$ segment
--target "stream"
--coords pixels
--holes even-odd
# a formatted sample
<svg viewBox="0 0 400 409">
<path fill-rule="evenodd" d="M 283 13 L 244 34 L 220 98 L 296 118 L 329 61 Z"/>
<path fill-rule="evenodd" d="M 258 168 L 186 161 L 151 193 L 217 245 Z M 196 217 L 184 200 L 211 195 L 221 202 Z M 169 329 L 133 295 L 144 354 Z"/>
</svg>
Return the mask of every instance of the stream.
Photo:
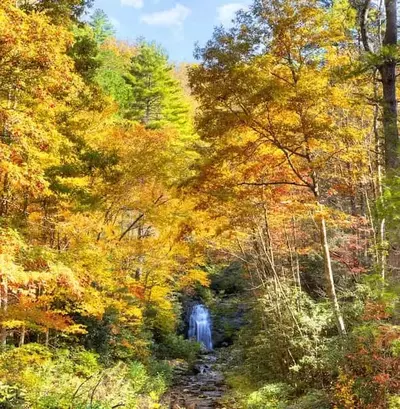
<svg viewBox="0 0 400 409">
<path fill-rule="evenodd" d="M 202 345 L 203 351 L 193 368 L 193 371 L 189 371 L 188 368 L 175 367 L 175 384 L 168 394 L 167 399 L 164 404 L 171 409 L 202 409 L 223 408 L 224 406 L 220 403 L 220 399 L 226 391 L 226 387 L 222 373 L 218 368 L 217 355 L 213 350 L 212 335 L 212 322 L 210 314 L 206 306 L 202 304 L 196 304 L 192 309 L 189 319 L 188 338 L 196 341 Z"/>
<path fill-rule="evenodd" d="M 226 391 L 226 387 L 222 373 L 218 369 L 217 359 L 214 353 L 202 354 L 194 367 L 194 371 L 190 372 L 184 369 L 175 368 L 175 376 L 176 382 L 168 394 L 165 404 L 169 409 L 201 409 L 224 408 L 224 405 L 219 401 Z"/>
</svg>

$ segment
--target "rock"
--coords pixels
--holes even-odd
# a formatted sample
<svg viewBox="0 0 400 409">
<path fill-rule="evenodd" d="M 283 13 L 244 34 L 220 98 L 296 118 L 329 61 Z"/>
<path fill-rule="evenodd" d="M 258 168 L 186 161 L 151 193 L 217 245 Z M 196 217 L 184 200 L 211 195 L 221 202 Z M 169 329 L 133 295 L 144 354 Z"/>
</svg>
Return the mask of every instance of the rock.
<svg viewBox="0 0 400 409">
<path fill-rule="evenodd" d="M 195 364 L 195 375 L 188 371 L 177 371 L 175 377 L 175 385 L 163 400 L 163 404 L 170 409 L 216 409 L 221 407 L 220 400 L 223 395 L 226 388 L 222 373 L 218 371 L 218 364 L 215 354 L 202 354 L 200 359 Z M 175 366 L 181 368 L 179 364 Z"/>
<path fill-rule="evenodd" d="M 200 391 L 216 391 L 217 389 L 217 387 L 213 385 L 204 385 L 200 387 Z"/>
<path fill-rule="evenodd" d="M 205 364 L 204 362 L 199 362 L 194 365 L 193 370 L 196 374 L 204 374 L 208 372 L 211 368 L 209 364 Z"/>
</svg>

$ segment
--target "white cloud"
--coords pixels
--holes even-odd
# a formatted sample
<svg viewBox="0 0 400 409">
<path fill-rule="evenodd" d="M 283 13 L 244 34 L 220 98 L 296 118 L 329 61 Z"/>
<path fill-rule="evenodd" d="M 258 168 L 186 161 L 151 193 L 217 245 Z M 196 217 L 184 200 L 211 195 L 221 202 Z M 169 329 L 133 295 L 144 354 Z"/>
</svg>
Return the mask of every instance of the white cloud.
<svg viewBox="0 0 400 409">
<path fill-rule="evenodd" d="M 149 25 L 168 27 L 181 27 L 186 19 L 191 13 L 191 9 L 178 3 L 172 8 L 167 10 L 146 14 L 142 15 L 140 20 L 145 23 Z"/>
<path fill-rule="evenodd" d="M 220 6 L 217 10 L 219 23 L 220 22 L 222 25 L 227 26 L 231 25 L 237 11 L 246 8 L 246 5 L 242 3 L 230 3 Z"/>
<path fill-rule="evenodd" d="M 130 6 L 138 9 L 143 7 L 144 5 L 144 0 L 121 0 L 121 5 L 126 6 Z"/>
</svg>

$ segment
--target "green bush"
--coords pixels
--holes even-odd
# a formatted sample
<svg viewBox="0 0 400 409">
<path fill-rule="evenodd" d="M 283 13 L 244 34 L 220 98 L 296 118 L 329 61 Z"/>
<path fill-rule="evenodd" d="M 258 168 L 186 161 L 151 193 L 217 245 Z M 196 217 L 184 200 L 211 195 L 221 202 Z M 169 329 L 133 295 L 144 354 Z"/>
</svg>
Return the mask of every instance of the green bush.
<svg viewBox="0 0 400 409">
<path fill-rule="evenodd" d="M 329 397 L 324 391 L 317 390 L 310 391 L 304 396 L 296 400 L 296 403 L 289 405 L 286 409 L 330 409 L 331 405 Z"/>
<path fill-rule="evenodd" d="M 148 370 L 150 377 L 160 379 L 161 378 L 165 388 L 171 385 L 173 380 L 173 371 L 171 366 L 165 361 L 151 360 L 148 364 Z"/>
<path fill-rule="evenodd" d="M 190 364 L 194 362 L 200 352 L 201 348 L 200 344 L 186 339 L 182 335 L 170 334 L 164 338 L 163 343 L 157 346 L 156 352 L 158 357 L 162 359 L 182 359 L 186 361 Z"/>
<path fill-rule="evenodd" d="M 289 396 L 291 391 L 288 385 L 281 383 L 275 384 L 269 384 L 264 386 L 260 389 L 250 394 L 247 399 L 246 405 L 246 409 L 282 409 L 286 408 Z"/>
<path fill-rule="evenodd" d="M 396 395 L 398 396 L 392 396 L 389 400 L 389 409 L 400 409 L 400 395 Z"/>
<path fill-rule="evenodd" d="M 19 348 L 10 349 L 0 354 L 0 409 L 72 409 L 110 409 L 123 403 L 126 409 L 135 409 L 139 407 L 150 407 L 155 404 L 166 390 L 171 380 L 171 372 L 165 363 L 150 362 L 147 366 L 139 362 L 124 363 L 119 361 L 112 366 L 106 368 L 100 365 L 97 355 L 81 348 L 68 350 L 64 349 L 54 350 L 34 344 L 30 344 Z"/>
<path fill-rule="evenodd" d="M 2 382 L 0 382 L 0 408 L 5 409 L 10 409 L 19 407 L 23 401 L 23 394 L 21 390 L 16 386 L 5 384 Z"/>
<path fill-rule="evenodd" d="M 247 376 L 254 384 L 259 385 L 270 383 L 287 383 L 295 385 L 300 389 L 319 388 L 324 381 L 325 374 L 328 370 L 327 352 L 332 348 L 331 338 L 326 337 L 327 332 L 335 329 L 332 312 L 328 303 L 324 302 L 316 302 L 307 295 L 288 285 L 284 287 L 286 293 L 284 297 L 274 292 L 273 288 L 260 299 L 256 308 L 250 311 L 246 320 L 251 323 L 240 331 L 232 355 L 235 359 L 230 369 Z"/>
</svg>

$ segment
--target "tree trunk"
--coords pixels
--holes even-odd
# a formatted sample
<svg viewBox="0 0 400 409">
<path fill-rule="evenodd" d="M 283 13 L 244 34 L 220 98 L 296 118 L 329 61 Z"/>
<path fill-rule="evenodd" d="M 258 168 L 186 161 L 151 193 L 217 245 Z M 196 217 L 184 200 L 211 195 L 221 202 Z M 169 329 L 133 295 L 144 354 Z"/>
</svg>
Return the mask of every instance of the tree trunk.
<svg viewBox="0 0 400 409">
<path fill-rule="evenodd" d="M 300 265 L 298 249 L 297 244 L 296 224 L 296 221 L 294 215 L 292 218 L 292 232 L 294 247 L 294 251 L 296 267 L 296 271 L 297 281 L 300 292 L 302 291 L 301 279 L 300 270 Z"/>
<path fill-rule="evenodd" d="M 47 347 L 49 346 L 50 332 L 49 328 L 46 328 L 45 333 L 45 346 Z"/>
<path fill-rule="evenodd" d="M 397 121 L 396 78 L 396 57 L 393 55 L 397 46 L 398 37 L 397 32 L 397 0 L 384 0 L 384 4 L 386 17 L 386 27 L 381 49 L 379 54 L 385 55 L 383 63 L 375 66 L 379 71 L 381 78 L 383 95 L 383 99 L 381 105 L 383 113 L 382 118 L 385 144 L 385 165 L 386 171 L 391 171 L 398 168 L 400 164 L 398 152 L 399 144 L 399 137 Z M 368 12 L 371 5 L 371 0 L 364 0 L 359 10 L 360 16 L 360 27 L 362 43 L 365 51 L 369 53 L 377 53 L 377 51 L 373 50 L 369 43 L 367 26 L 368 22 Z"/>
<path fill-rule="evenodd" d="M 379 248 L 380 258 L 379 263 L 381 276 L 384 281 L 386 276 L 387 252 L 388 252 L 386 242 L 386 236 L 385 219 L 383 218 L 380 222 L 379 237 L 380 241 Z"/>
<path fill-rule="evenodd" d="M 399 145 L 399 138 L 397 120 L 396 80 L 396 63 L 393 61 L 385 61 L 379 69 L 381 75 L 383 91 L 383 100 L 382 104 L 383 114 L 382 118 L 385 143 L 385 167 L 387 172 L 390 172 L 399 167 L 399 157 L 398 153 Z"/>
<path fill-rule="evenodd" d="M 395 56 L 389 55 L 395 52 L 394 48 L 397 46 L 397 0 L 385 0 L 386 24 L 386 28 L 382 46 L 387 48 L 389 47 L 392 49 L 388 56 L 379 68 L 382 82 L 383 92 L 383 124 L 385 140 L 385 165 L 387 171 L 395 169 L 399 166 L 398 150 L 399 144 L 399 140 L 397 120 L 396 80 L 396 61 Z"/>
<path fill-rule="evenodd" d="M 316 202 L 317 208 L 320 212 L 320 216 L 318 221 L 318 225 L 320 237 L 320 242 L 322 250 L 324 263 L 324 274 L 326 290 L 331 302 L 334 313 L 336 318 L 336 322 L 338 329 L 340 335 L 346 335 L 347 333 L 346 328 L 337 297 L 333 271 L 330 253 L 330 249 L 328 240 L 326 222 L 323 211 L 323 205 L 321 201 L 318 177 L 314 171 L 312 175 L 313 183 L 313 192 Z"/>
<path fill-rule="evenodd" d="M 24 345 L 25 343 L 26 328 L 24 324 L 21 329 L 20 339 L 19 344 L 20 347 Z"/>
<path fill-rule="evenodd" d="M 373 127 L 375 139 L 376 163 L 376 180 L 374 180 L 375 190 L 374 188 L 375 198 L 375 212 L 377 216 L 377 229 L 375 229 L 375 246 L 378 254 L 377 259 L 377 263 L 382 279 L 384 280 L 386 275 L 387 253 L 386 234 L 385 217 L 379 209 L 377 205 L 378 199 L 384 204 L 383 185 L 383 177 L 385 169 L 384 163 L 385 161 L 385 152 L 384 144 L 385 138 L 382 138 L 378 128 L 378 124 L 379 106 L 375 104 L 374 108 Z M 374 100 L 378 102 L 378 85 L 375 71 L 374 76 Z M 368 196 L 366 191 L 366 199 L 368 204 Z M 372 221 L 371 224 L 373 226 Z"/>
<path fill-rule="evenodd" d="M 337 298 L 333 272 L 327 235 L 327 231 L 325 218 L 322 216 L 319 221 L 320 234 L 321 240 L 321 246 L 323 251 L 325 279 L 326 283 L 327 291 L 333 307 L 337 322 L 337 326 L 340 334 L 342 335 L 346 335 L 346 329 L 344 321 Z"/>
<path fill-rule="evenodd" d="M 3 315 L 3 319 L 5 322 L 7 313 L 8 307 L 8 281 L 7 277 L 3 274 L 2 280 L 1 293 L 1 308 Z M 4 347 L 7 343 L 7 337 L 8 333 L 6 327 L 5 329 L 4 324 L 1 329 L 0 342 Z"/>
</svg>

